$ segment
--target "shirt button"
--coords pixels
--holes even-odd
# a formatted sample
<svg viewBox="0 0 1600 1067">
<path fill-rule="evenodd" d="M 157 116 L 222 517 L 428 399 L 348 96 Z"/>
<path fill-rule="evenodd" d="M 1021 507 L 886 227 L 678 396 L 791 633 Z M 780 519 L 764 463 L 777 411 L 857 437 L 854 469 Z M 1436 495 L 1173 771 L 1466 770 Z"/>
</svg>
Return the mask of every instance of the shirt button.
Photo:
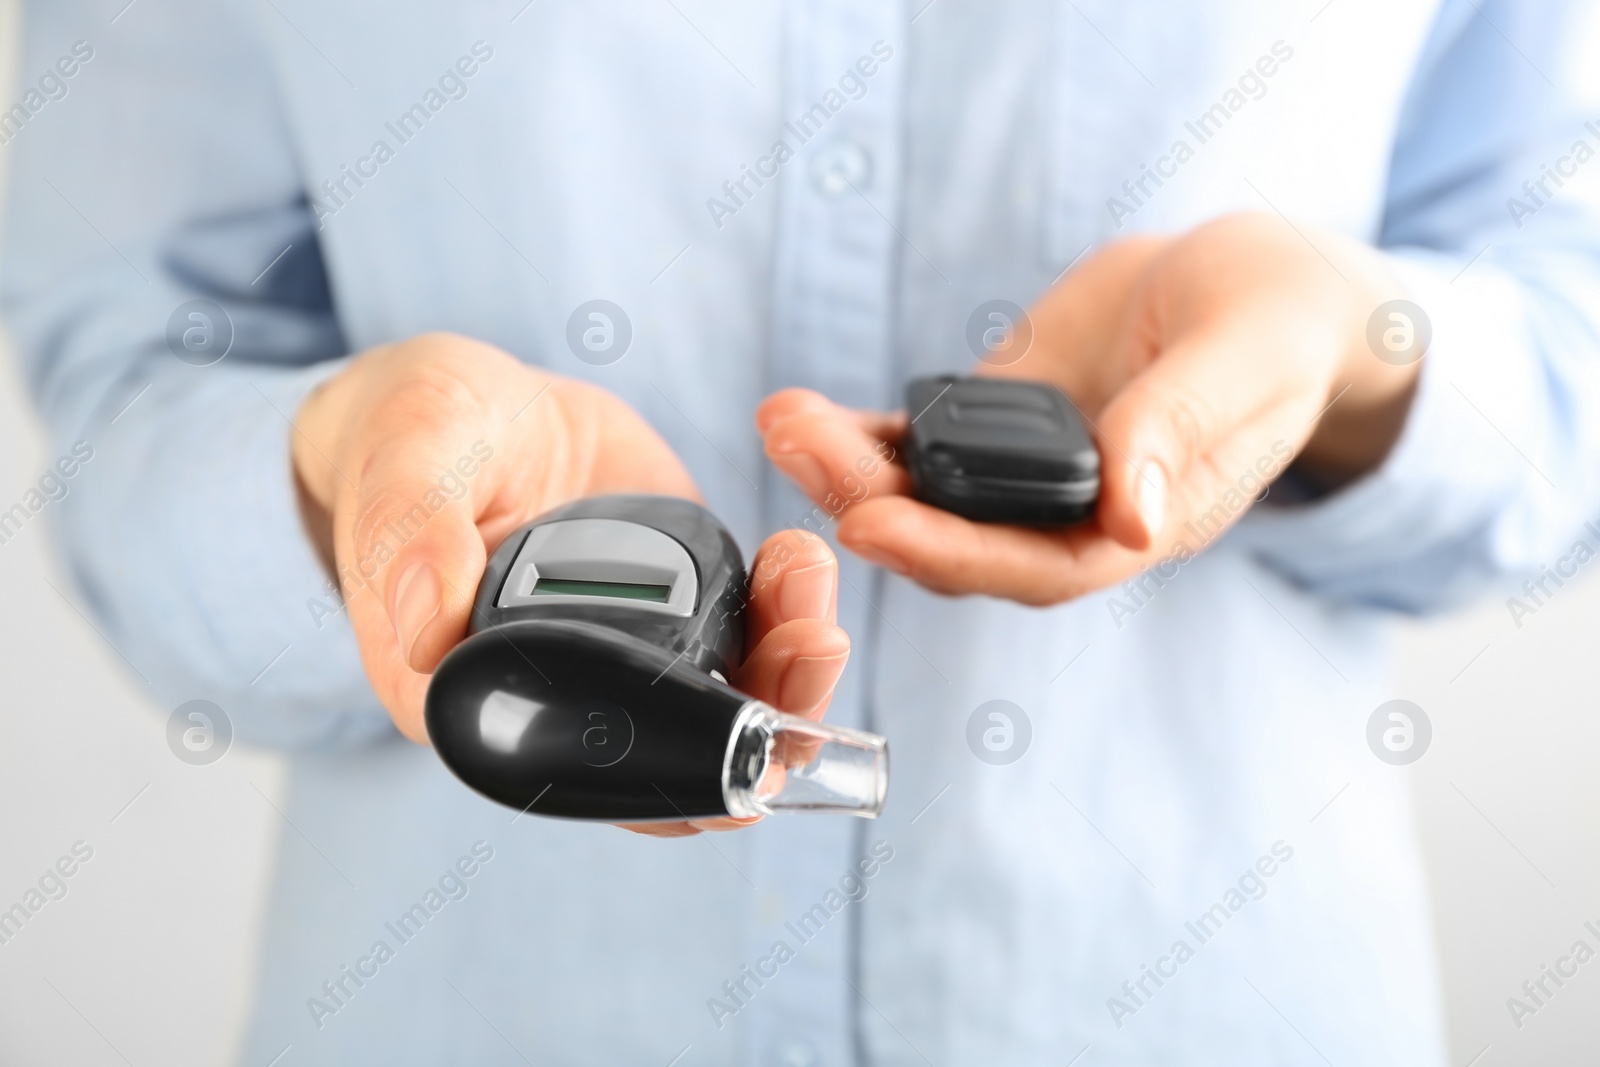
<svg viewBox="0 0 1600 1067">
<path fill-rule="evenodd" d="M 864 190 L 871 180 L 871 156 L 860 144 L 846 140 L 836 140 L 818 150 L 812 157 L 810 163 L 810 176 L 814 188 L 822 195 L 831 198 L 838 198 L 853 189 Z"/>
<path fill-rule="evenodd" d="M 812 1045 L 803 1040 L 795 1040 L 786 1044 L 780 1049 L 778 1063 L 779 1067 L 816 1067 L 819 1061 L 816 1051 Z"/>
</svg>

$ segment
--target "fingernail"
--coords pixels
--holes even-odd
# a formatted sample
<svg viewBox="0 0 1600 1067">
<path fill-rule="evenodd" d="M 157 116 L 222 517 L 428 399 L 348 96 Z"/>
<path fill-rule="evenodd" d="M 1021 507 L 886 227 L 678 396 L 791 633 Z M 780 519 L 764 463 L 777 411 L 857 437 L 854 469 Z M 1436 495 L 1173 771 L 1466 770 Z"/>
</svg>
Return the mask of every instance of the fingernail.
<svg viewBox="0 0 1600 1067">
<path fill-rule="evenodd" d="M 780 709 L 795 714 L 804 714 L 814 709 L 829 695 L 848 656 L 848 652 L 830 657 L 801 657 L 794 660 L 785 672 L 778 689 L 778 702 Z"/>
<path fill-rule="evenodd" d="M 835 591 L 834 565 L 830 562 L 822 562 L 786 574 L 779 588 L 777 604 L 783 620 L 803 619 L 827 619 Z"/>
<path fill-rule="evenodd" d="M 909 565 L 898 556 L 877 546 L 867 545 L 846 545 L 850 550 L 868 562 L 903 576 L 909 573 Z"/>
<path fill-rule="evenodd" d="M 418 562 L 411 565 L 402 575 L 397 585 L 393 616 L 400 648 L 405 659 L 410 664 L 415 646 L 422 632 L 440 610 L 440 581 L 436 569 L 428 562 Z"/>
<path fill-rule="evenodd" d="M 1140 468 L 1136 488 L 1136 509 L 1149 537 L 1153 541 L 1161 531 L 1165 520 L 1166 502 L 1168 485 L 1164 469 L 1158 462 L 1149 461 Z"/>
<path fill-rule="evenodd" d="M 789 477 L 793 480 L 806 495 L 814 499 L 825 497 L 829 491 L 827 477 L 821 465 L 811 456 L 802 452 L 783 452 L 773 456 L 773 462 Z"/>
</svg>

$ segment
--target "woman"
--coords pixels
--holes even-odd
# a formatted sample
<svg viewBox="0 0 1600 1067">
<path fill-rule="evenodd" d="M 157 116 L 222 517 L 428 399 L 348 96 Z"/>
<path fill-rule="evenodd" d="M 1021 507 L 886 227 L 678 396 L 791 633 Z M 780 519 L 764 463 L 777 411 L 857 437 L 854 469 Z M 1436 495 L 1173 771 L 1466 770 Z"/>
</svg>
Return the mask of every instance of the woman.
<svg viewBox="0 0 1600 1067">
<path fill-rule="evenodd" d="M 745 6 L 140 4 L 118 13 L 70 3 L 28 5 L 22 71 L 33 80 L 11 124 L 3 306 L 43 412 L 59 438 L 96 450 L 56 517 L 81 595 L 167 707 L 210 700 L 242 738 L 291 752 L 291 797 L 245 1061 L 429 1063 L 1443 1063 L 1432 939 L 1401 778 L 1366 745 L 1367 721 L 1385 700 L 1384 614 L 1431 609 L 1546 557 L 1594 502 L 1597 230 L 1579 74 L 1595 65 L 1576 3 L 938 3 L 923 6 L 818 3 Z M 777 574 L 751 609 L 758 642 L 738 684 L 780 706 L 887 733 L 896 751 L 891 806 L 877 823 L 795 817 L 680 842 L 507 814 L 468 792 L 426 750 L 419 705 L 431 669 L 459 638 L 485 556 L 512 527 L 568 499 L 615 490 L 699 495 Z M 1104 465 L 1096 520 L 1063 534 L 978 526 L 910 501 L 892 414 L 907 377 L 970 369 L 1055 382 L 1091 420 Z M 721 823 L 638 827 L 660 837 L 733 829 Z"/>
</svg>

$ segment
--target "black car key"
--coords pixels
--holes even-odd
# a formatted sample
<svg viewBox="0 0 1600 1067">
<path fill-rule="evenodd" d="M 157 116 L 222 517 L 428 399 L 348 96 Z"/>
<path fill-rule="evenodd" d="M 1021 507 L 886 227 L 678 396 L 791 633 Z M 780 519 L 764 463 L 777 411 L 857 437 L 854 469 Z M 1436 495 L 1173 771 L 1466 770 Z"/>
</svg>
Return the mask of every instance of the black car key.
<svg viewBox="0 0 1600 1067">
<path fill-rule="evenodd" d="M 1100 458 L 1075 408 L 1055 386 L 1046 383 L 1002 378 L 940 376 L 914 379 L 907 385 L 906 402 L 912 420 L 904 442 L 905 458 L 918 500 L 976 521 L 1046 526 L 1076 523 L 1093 515 L 1099 494 Z"/>
</svg>

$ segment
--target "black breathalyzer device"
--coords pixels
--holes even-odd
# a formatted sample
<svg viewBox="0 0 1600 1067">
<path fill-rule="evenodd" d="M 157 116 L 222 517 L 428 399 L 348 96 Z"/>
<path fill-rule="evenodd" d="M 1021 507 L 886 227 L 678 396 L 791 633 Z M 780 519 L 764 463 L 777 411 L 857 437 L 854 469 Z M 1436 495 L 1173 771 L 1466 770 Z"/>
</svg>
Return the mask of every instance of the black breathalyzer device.
<svg viewBox="0 0 1600 1067">
<path fill-rule="evenodd" d="M 918 500 L 976 521 L 1045 526 L 1068 524 L 1091 517 L 1097 504 L 1100 481 L 1100 458 L 1078 412 L 1056 387 L 1048 383 L 1003 378 L 939 376 L 913 379 L 906 388 L 907 409 L 912 418 L 904 442 L 905 459 Z"/>
<path fill-rule="evenodd" d="M 630 495 L 598 497 L 567 504 L 516 530 L 492 554 L 477 593 L 467 638 L 439 664 L 427 691 L 425 719 L 432 746 L 455 775 L 480 794 L 529 814 L 618 822 L 753 816 L 782 811 L 844 812 L 873 818 L 882 810 L 887 788 L 887 742 L 879 736 L 782 713 L 727 684 L 744 655 L 745 612 L 750 586 L 739 549 L 726 529 L 704 508 L 681 498 Z"/>
</svg>

